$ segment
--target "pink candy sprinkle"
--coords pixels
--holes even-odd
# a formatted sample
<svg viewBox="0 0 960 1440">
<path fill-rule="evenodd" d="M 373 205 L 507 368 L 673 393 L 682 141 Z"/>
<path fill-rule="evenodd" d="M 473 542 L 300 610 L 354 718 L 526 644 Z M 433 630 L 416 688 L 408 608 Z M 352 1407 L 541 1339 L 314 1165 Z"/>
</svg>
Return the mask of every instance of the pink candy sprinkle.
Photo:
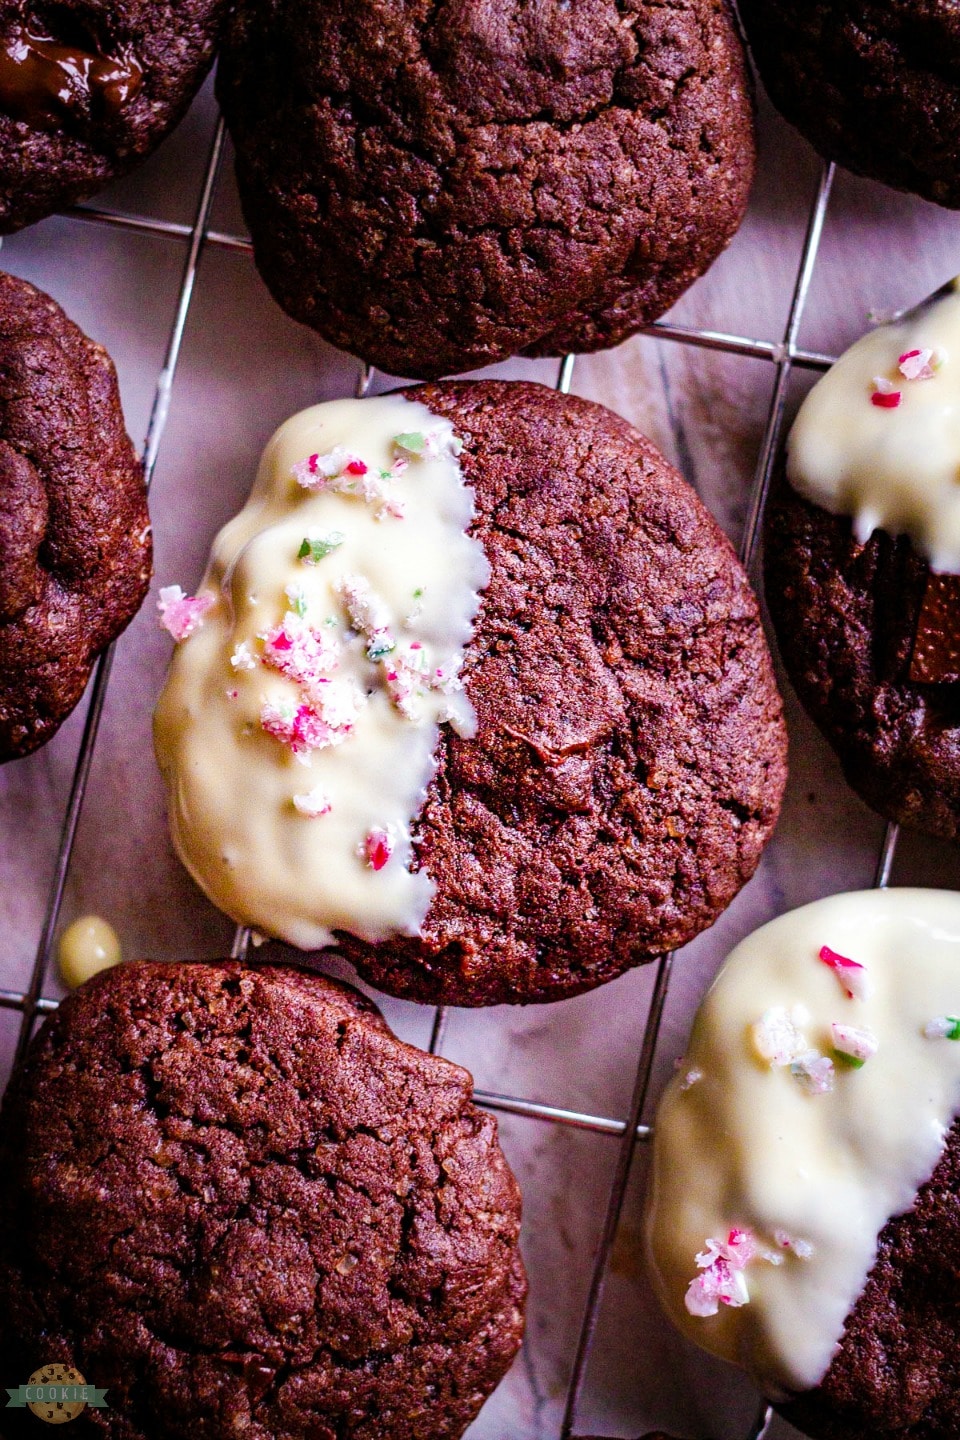
<svg viewBox="0 0 960 1440">
<path fill-rule="evenodd" d="M 364 841 L 363 852 L 369 867 L 375 871 L 379 871 L 384 868 L 393 853 L 394 843 L 390 831 L 379 828 L 374 828 L 369 831 Z"/>
<path fill-rule="evenodd" d="M 879 408 L 892 409 L 898 408 L 901 403 L 902 397 L 902 393 L 897 390 L 892 390 L 885 392 L 879 390 L 872 393 L 871 398 L 871 403 Z"/>
<path fill-rule="evenodd" d="M 180 586 L 163 587 L 159 592 L 158 607 L 160 622 L 178 643 L 184 640 L 202 623 L 202 617 L 216 603 L 213 595 L 186 596 Z"/>
<path fill-rule="evenodd" d="M 721 1304 L 735 1309 L 749 1302 L 749 1294 L 742 1270 L 754 1256 L 756 1249 L 754 1238 L 750 1230 L 735 1228 L 730 1231 L 726 1241 L 708 1239 L 704 1251 L 695 1256 L 696 1264 L 702 1273 L 690 1281 L 685 1296 L 685 1306 L 690 1314 L 702 1318 L 716 1314 Z"/>
<path fill-rule="evenodd" d="M 365 475 L 368 471 L 368 467 L 365 462 L 358 458 L 353 458 L 344 466 L 345 473 L 357 476 Z"/>
<path fill-rule="evenodd" d="M 833 970 L 846 995 L 851 999 L 865 1000 L 871 992 L 871 988 L 865 967 L 855 961 L 836 952 L 824 944 L 818 953 L 819 959 Z"/>
<path fill-rule="evenodd" d="M 330 673 L 338 668 L 340 657 L 340 646 L 338 641 L 326 631 L 314 629 L 291 612 L 284 619 L 283 624 L 265 633 L 263 658 L 265 663 L 304 687 L 309 697 L 315 700 Z"/>
<path fill-rule="evenodd" d="M 349 725 L 341 728 L 331 725 L 306 704 L 302 704 L 292 711 L 266 701 L 261 708 L 260 723 L 265 732 L 289 747 L 296 756 L 312 750 L 340 743 L 349 731 Z"/>
<path fill-rule="evenodd" d="M 899 358 L 898 365 L 900 373 L 908 380 L 924 380 L 933 378 L 935 374 L 934 353 L 932 349 L 914 349 L 903 353 Z"/>
</svg>

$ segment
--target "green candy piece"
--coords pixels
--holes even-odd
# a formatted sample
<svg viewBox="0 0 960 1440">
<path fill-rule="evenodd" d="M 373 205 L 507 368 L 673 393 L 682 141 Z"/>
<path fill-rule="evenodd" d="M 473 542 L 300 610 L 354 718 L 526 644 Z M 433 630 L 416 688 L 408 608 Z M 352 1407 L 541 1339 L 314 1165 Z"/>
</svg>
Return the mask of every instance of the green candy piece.
<svg viewBox="0 0 960 1440">
<path fill-rule="evenodd" d="M 345 536 L 340 532 L 331 532 L 325 536 L 312 539 L 305 536 L 297 553 L 297 559 L 308 560 L 312 563 L 316 563 L 336 549 L 343 543 Z"/>
<path fill-rule="evenodd" d="M 859 1069 L 863 1067 L 865 1061 L 834 1048 L 832 1054 L 834 1059 L 842 1063 L 848 1068 Z"/>
</svg>

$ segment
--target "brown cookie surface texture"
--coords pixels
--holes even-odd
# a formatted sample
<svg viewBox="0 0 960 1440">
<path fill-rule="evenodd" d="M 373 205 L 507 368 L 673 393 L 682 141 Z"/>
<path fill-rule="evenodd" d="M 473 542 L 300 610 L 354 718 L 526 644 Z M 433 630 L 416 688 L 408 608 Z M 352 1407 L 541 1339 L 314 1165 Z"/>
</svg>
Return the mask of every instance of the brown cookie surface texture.
<svg viewBox="0 0 960 1440">
<path fill-rule="evenodd" d="M 209 68 L 227 7 L 226 0 L 79 0 L 55 4 L 2 0 L 0 7 L 0 234 L 13 231 L 91 194 L 147 156 L 182 117 Z"/>
<path fill-rule="evenodd" d="M 472 740 L 441 730 L 436 772 L 414 832 L 417 863 L 427 869 L 437 888 L 420 936 L 371 945 L 341 934 L 341 948 L 369 982 L 395 995 L 463 1005 L 552 1000 L 586 990 L 687 941 L 713 921 L 754 871 L 777 816 L 785 775 L 785 739 L 780 702 L 754 596 L 730 545 L 691 489 L 637 430 L 601 406 L 530 384 L 489 382 L 424 386 L 408 393 L 451 421 L 465 445 L 459 461 L 476 494 L 475 534 L 492 568 L 461 675 L 479 720 Z"/>
<path fill-rule="evenodd" d="M 960 1309 L 954 1279 L 960 1259 L 960 1123 L 954 1123 L 940 1161 L 909 1212 L 890 1220 L 879 1236 L 877 1259 L 845 1327 L 841 1344 L 820 1386 L 780 1408 L 790 1423 L 817 1440 L 861 1440 L 866 1435 L 902 1440 L 953 1440 L 960 1431 L 960 1373 L 957 1356 L 960 1333 Z"/>
<path fill-rule="evenodd" d="M 960 10 L 937 0 L 817 0 L 807 5 L 785 0 L 740 0 L 740 11 L 758 71 L 775 104 L 825 157 L 859 173 L 950 207 L 960 206 Z"/>
<path fill-rule="evenodd" d="M 931 637 L 926 627 L 936 613 L 926 599 L 930 569 L 907 539 L 876 530 L 866 545 L 857 542 L 849 519 L 829 514 L 781 483 L 769 508 L 766 532 L 766 595 L 786 668 L 802 702 L 839 755 L 847 780 L 870 806 L 889 819 L 953 840 L 960 831 L 960 687 L 955 683 L 921 683 L 911 677 L 921 656 L 927 656 L 925 674 L 947 673 L 943 643 L 937 647 L 938 670 L 930 669 Z"/>
<path fill-rule="evenodd" d="M 510 1363 L 521 1341 L 525 1280 L 517 1246 L 521 1197 L 496 1140 L 495 1121 L 472 1106 L 472 1078 L 459 1067 L 399 1042 L 370 1003 L 339 983 L 291 968 L 142 962 L 106 971 L 71 996 L 44 1027 L 5 1100 L 0 1127 L 0 1348 L 12 1379 L 52 1361 L 77 1366 L 90 1384 L 107 1389 L 108 1408 L 89 1410 L 75 1422 L 78 1431 L 131 1440 L 243 1434 L 273 1440 L 337 1436 L 381 1440 L 441 1440 L 461 1434 Z M 37 1422 L 6 1411 L 4 1435 Z"/>
<path fill-rule="evenodd" d="M 82 333 L 53 300 L 18 278 L 0 273 L 0 761 L 27 754 L 49 739 L 80 699 L 97 654 L 125 628 L 141 604 L 149 582 L 152 550 L 142 468 L 126 433 L 114 367 L 106 352 Z"/>
<path fill-rule="evenodd" d="M 552 354 L 612 346 L 666 310 L 727 244 L 741 220 L 753 171 L 752 104 L 741 44 L 724 0 L 681 0 L 667 8 L 647 0 L 516 3 L 487 0 L 438 7 L 421 0 L 244 0 L 233 13 L 219 70 L 218 91 L 238 152 L 238 181 L 261 275 L 282 307 L 335 343 L 392 373 L 428 378 L 478 367 L 517 352 Z"/>
</svg>

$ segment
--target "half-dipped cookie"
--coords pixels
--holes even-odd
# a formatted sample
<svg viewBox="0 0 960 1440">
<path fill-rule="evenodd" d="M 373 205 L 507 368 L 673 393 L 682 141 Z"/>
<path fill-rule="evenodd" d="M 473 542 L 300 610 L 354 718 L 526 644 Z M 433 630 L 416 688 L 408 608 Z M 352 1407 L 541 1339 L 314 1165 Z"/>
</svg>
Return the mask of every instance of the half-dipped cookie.
<svg viewBox="0 0 960 1440">
<path fill-rule="evenodd" d="M 227 4 L 225 0 L 75 0 L 54 4 L 4 0 L 0 4 L 0 234 L 14 231 L 92 193 L 145 158 L 182 117 L 211 64 Z"/>
<path fill-rule="evenodd" d="M 727 0 L 679 0 L 667 7 L 649 0 L 544 0 L 536 5 L 494 0 L 431 7 L 413 0 L 243 0 L 233 10 L 218 71 L 218 92 L 236 148 L 238 184 L 260 271 L 282 308 L 335 343 L 393 374 L 431 378 L 480 367 L 515 353 L 548 354 L 613 346 L 667 309 L 728 243 L 742 219 L 753 171 L 752 100 L 741 44 Z"/>
<path fill-rule="evenodd" d="M 960 457 L 960 295 L 951 284 L 933 302 L 865 336 L 825 375 L 805 400 L 787 442 L 785 468 L 766 516 L 766 596 L 786 667 L 802 701 L 840 756 L 846 778 L 871 806 L 890 819 L 952 839 L 960 833 Z"/>
<path fill-rule="evenodd" d="M 526 1283 L 518 1248 L 520 1194 L 497 1141 L 496 1121 L 473 1106 L 471 1077 L 463 1068 L 399 1042 L 373 1005 L 353 990 L 317 975 L 282 967 L 142 962 L 113 967 L 82 986 L 43 1027 L 5 1097 L 0 1122 L 0 1350 L 14 1377 L 59 1362 L 108 1394 L 90 1429 L 113 1440 L 246 1434 L 280 1440 L 335 1436 L 350 1440 L 457 1440 L 509 1366 L 521 1342 Z M 32 1434 L 36 1419 L 23 1410 L 4 1416 L 4 1436 Z"/>
<path fill-rule="evenodd" d="M 161 590 L 165 621 L 180 641 L 156 716 L 157 752 L 168 790 L 173 841 L 195 879 L 234 920 L 307 949 L 337 944 L 373 984 L 394 994 L 459 1004 L 549 1000 L 585 990 L 688 940 L 713 921 L 753 872 L 777 815 L 785 774 L 782 710 L 752 591 L 728 542 L 687 484 L 630 425 L 600 406 L 531 384 L 438 384 L 374 399 L 316 406 L 284 424 L 267 447 L 248 506 L 219 535 L 197 596 Z"/>
<path fill-rule="evenodd" d="M 19 278 L 0 273 L 0 762 L 26 755 L 50 738 L 81 697 L 97 655 L 125 628 L 142 602 L 150 581 L 152 546 L 142 468 L 125 429 L 115 370 L 105 350 L 86 336 L 52 299 Z"/>
<path fill-rule="evenodd" d="M 836 895 L 780 917 L 748 937 L 732 953 L 699 1010 L 688 1047 L 656 1115 L 648 1236 L 655 1280 L 667 1312 L 689 1339 L 746 1369 L 793 1424 L 818 1440 L 861 1440 L 865 1435 L 901 1440 L 952 1440 L 960 1425 L 960 1313 L 955 1282 L 960 1252 L 960 894 L 906 889 Z"/>
</svg>

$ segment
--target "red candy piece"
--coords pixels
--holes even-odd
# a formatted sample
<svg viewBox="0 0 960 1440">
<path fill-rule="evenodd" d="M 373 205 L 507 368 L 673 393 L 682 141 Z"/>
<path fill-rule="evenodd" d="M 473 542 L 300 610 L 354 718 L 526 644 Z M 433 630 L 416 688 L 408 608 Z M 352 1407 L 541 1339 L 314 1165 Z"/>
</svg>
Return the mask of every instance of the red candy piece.
<svg viewBox="0 0 960 1440">
<path fill-rule="evenodd" d="M 365 840 L 365 852 L 369 866 L 375 871 L 382 870 L 389 860 L 393 852 L 393 847 L 391 839 L 388 833 L 378 828 L 369 832 Z"/>
<path fill-rule="evenodd" d="M 893 391 L 886 393 L 875 391 L 871 396 L 871 403 L 879 408 L 893 409 L 899 407 L 903 394 L 899 391 Z"/>
<path fill-rule="evenodd" d="M 359 476 L 366 474 L 368 470 L 368 466 L 361 459 L 352 460 L 346 465 L 345 470 L 348 474 Z"/>
</svg>

